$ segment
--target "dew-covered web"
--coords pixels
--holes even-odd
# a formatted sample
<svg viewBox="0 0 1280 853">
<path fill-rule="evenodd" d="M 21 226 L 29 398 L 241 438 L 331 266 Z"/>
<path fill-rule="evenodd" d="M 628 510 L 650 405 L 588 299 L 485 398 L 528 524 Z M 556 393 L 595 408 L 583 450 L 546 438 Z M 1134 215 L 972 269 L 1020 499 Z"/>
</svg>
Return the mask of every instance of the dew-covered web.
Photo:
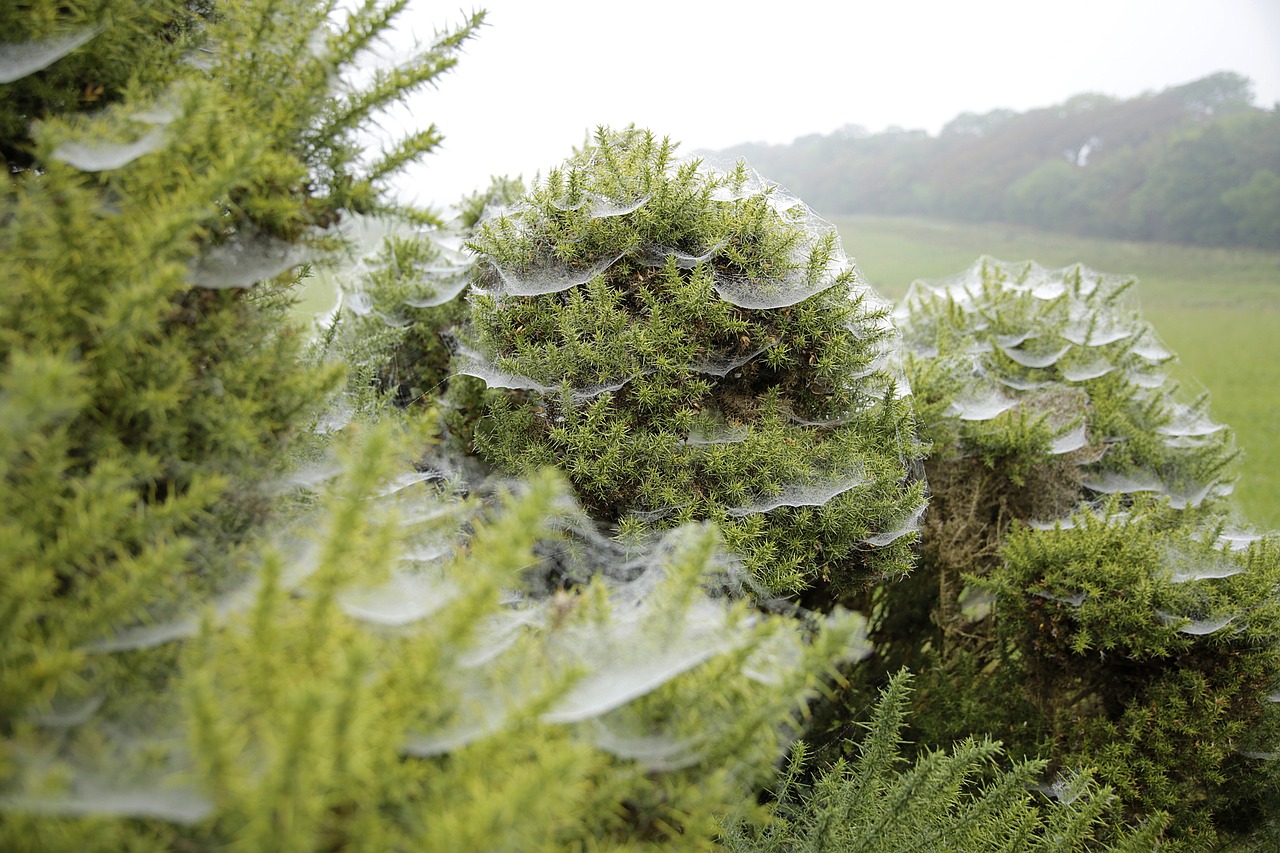
<svg viewBox="0 0 1280 853">
<path fill-rule="evenodd" d="M 0 84 L 7 84 L 46 68 L 85 44 L 104 30 L 103 26 L 85 26 L 58 35 L 24 42 L 0 42 Z"/>
<path fill-rule="evenodd" d="M 166 133 L 159 128 L 145 134 L 133 142 L 119 143 L 100 141 L 68 141 L 57 146 L 51 154 L 53 158 L 67 163 L 82 171 L 90 172 L 107 171 L 121 168 L 143 156 L 161 148 L 166 140 Z"/>
<path fill-rule="evenodd" d="M 532 391 L 548 397 L 560 397 L 564 392 L 568 392 L 570 399 L 579 404 L 587 402 L 609 392 L 618 391 L 635 379 L 652 371 L 644 370 L 609 381 L 593 383 L 575 387 L 563 382 L 557 385 L 544 383 L 532 377 L 502 368 L 479 351 L 460 344 L 452 362 L 452 370 L 455 375 L 466 375 L 481 379 L 488 388 Z"/>
<path fill-rule="evenodd" d="M 888 528 L 879 533 L 871 535 L 865 540 L 867 544 L 878 547 L 884 547 L 906 536 L 919 532 L 921 518 L 927 510 L 928 502 L 923 500 L 899 518 L 893 520 Z"/>
<path fill-rule="evenodd" d="M 774 494 L 761 496 L 746 505 L 727 508 L 728 516 L 739 518 L 762 513 L 767 513 L 783 508 L 823 506 L 839 495 L 866 484 L 870 481 L 861 470 L 855 469 L 811 483 L 798 483 L 787 485 Z"/>
<path fill-rule="evenodd" d="M 35 729 L 9 752 L 11 774 L 0 789 L 0 811 L 79 817 L 110 815 L 152 819 L 179 824 L 191 824 L 206 819 L 216 808 L 212 796 L 193 782 L 197 765 L 187 750 L 174 697 L 148 698 L 146 708 L 134 708 L 125 716 L 106 716 L 102 694 L 69 704 L 56 698 L 51 709 L 29 711 L 26 721 Z"/>
<path fill-rule="evenodd" d="M 1048 784 L 1035 786 L 1032 788 L 1065 807 L 1072 804 L 1089 791 L 1090 784 L 1087 776 L 1076 774 L 1078 775 L 1058 775 Z"/>
<path fill-rule="evenodd" d="M 1194 618 L 1182 616 L 1177 616 L 1158 610 L 1158 615 L 1165 624 L 1176 627 L 1178 632 L 1194 636 L 1203 636 L 1216 633 L 1226 628 L 1236 621 L 1238 615 L 1217 616 L 1205 618 Z"/>
<path fill-rule="evenodd" d="M 197 287 L 212 289 L 247 288 L 258 282 L 273 278 L 308 260 L 313 255 L 309 248 L 264 234 L 252 232 L 242 232 L 234 235 L 224 242 L 209 248 L 191 263 L 187 277 L 189 283 Z"/>
<path fill-rule="evenodd" d="M 456 299 L 470 283 L 474 259 L 464 247 L 462 235 L 455 230 L 444 229 L 425 233 L 423 237 L 430 240 L 435 249 L 435 257 L 432 263 L 408 270 L 395 270 L 398 277 L 421 281 L 428 286 L 422 294 L 405 298 L 404 304 L 416 308 L 438 307 Z"/>
<path fill-rule="evenodd" d="M 895 312 L 909 357 L 921 364 L 931 363 L 962 381 L 948 402 L 947 415 L 974 429 L 1009 412 L 1046 416 L 1055 432 L 1045 450 L 1080 467 L 1082 486 L 1095 495 L 1124 495 L 1146 492 L 1164 495 L 1175 508 L 1193 508 L 1231 488 L 1198 462 L 1197 454 L 1207 449 L 1229 451 L 1230 434 L 1207 414 L 1207 396 L 1184 402 L 1179 385 L 1170 380 L 1166 367 L 1175 358 L 1139 313 L 1129 279 L 1075 267 L 1052 270 L 1030 263 L 1014 264 L 983 258 L 963 274 L 938 282 L 916 282 Z M 1130 441 L 1131 436 L 1095 434 L 1090 424 L 1093 394 L 1101 393 L 1109 400 L 1129 400 L 1129 419 L 1164 446 L 1139 457 L 1107 451 Z M 1063 406 L 1069 392 L 1083 396 L 1084 403 Z"/>
</svg>

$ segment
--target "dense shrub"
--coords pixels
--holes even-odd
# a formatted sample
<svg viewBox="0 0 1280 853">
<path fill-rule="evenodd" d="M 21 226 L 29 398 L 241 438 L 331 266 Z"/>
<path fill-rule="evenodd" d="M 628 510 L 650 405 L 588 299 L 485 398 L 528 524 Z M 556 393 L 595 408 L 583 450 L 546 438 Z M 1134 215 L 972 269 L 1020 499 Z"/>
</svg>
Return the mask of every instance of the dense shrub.
<svg viewBox="0 0 1280 853">
<path fill-rule="evenodd" d="M 464 197 L 458 205 L 458 215 L 443 225 L 412 226 L 399 220 L 371 220 L 366 226 L 381 247 L 372 258 L 364 259 L 342 285 L 347 288 L 336 332 L 344 362 L 353 368 L 353 383 L 373 383 L 402 407 L 431 406 L 454 386 L 450 408 L 466 405 L 484 385 L 472 377 L 452 377 L 452 340 L 469 315 L 467 296 L 474 261 L 463 245 L 473 236 L 478 223 L 517 201 L 525 192 L 519 179 L 497 178 L 487 190 Z M 467 437 L 459 446 L 467 448 L 471 418 L 452 416 L 447 420 Z"/>
<path fill-rule="evenodd" d="M 482 224 L 470 244 L 479 257 L 468 341 L 457 370 L 486 380 L 488 413 L 476 429 L 476 446 L 486 458 L 508 471 L 553 464 L 565 472 L 587 509 L 624 532 L 712 519 L 761 584 L 772 593 L 802 593 L 826 606 L 870 580 L 908 571 L 923 488 L 908 477 L 918 453 L 905 386 L 895 372 L 896 341 L 885 306 L 855 274 L 832 227 L 741 163 L 722 172 L 697 159 L 677 160 L 671 143 L 635 129 L 617 135 L 602 129 L 593 145 L 553 171 L 515 208 Z"/>
<path fill-rule="evenodd" d="M 932 492 L 919 569 L 906 583 L 870 595 L 877 661 L 861 670 L 871 678 L 904 664 L 922 673 L 915 722 L 924 743 L 943 744 L 968 734 L 1000 737 L 1019 756 L 1047 756 L 1056 773 L 1092 769 L 1119 794 L 1130 817 L 1171 813 L 1171 836 L 1190 845 L 1212 844 L 1219 829 L 1241 838 L 1265 821 L 1275 784 L 1273 765 L 1246 756 L 1269 753 L 1280 738 L 1274 707 L 1266 699 L 1277 678 L 1277 559 L 1273 545 L 1229 527 L 1230 464 L 1235 455 L 1230 431 L 1209 419 L 1206 397 L 1188 398 L 1170 376 L 1173 358 L 1127 296 L 1133 281 L 1076 268 L 1053 271 L 983 259 L 968 272 L 937 287 L 918 283 L 899 310 L 916 402 L 932 451 L 926 467 Z"/>
</svg>

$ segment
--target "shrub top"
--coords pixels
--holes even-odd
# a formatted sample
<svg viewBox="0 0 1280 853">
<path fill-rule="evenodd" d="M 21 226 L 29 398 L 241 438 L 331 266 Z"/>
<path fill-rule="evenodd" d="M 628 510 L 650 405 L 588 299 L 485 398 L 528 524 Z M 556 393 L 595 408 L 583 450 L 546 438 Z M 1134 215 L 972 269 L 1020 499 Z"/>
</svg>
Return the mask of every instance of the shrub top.
<svg viewBox="0 0 1280 853">
<path fill-rule="evenodd" d="M 600 131 L 594 144 L 566 161 L 510 210 L 481 224 L 471 245 L 478 258 L 471 327 L 456 370 L 484 379 L 491 390 L 488 419 L 477 432 L 477 445 L 490 460 L 510 469 L 552 464 L 565 469 L 583 501 L 599 516 L 624 527 L 715 519 L 770 588 L 795 592 L 816 579 L 905 571 L 921 490 L 905 481 L 918 452 L 887 305 L 860 279 L 832 227 L 799 201 L 740 163 L 723 170 L 697 158 L 676 158 L 673 145 L 644 131 Z"/>
</svg>

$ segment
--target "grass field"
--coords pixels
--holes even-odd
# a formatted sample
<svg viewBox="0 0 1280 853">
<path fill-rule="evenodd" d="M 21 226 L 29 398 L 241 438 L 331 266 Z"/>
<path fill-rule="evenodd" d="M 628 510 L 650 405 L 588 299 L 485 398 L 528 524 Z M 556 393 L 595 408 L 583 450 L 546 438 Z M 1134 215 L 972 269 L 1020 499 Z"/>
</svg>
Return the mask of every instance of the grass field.
<svg viewBox="0 0 1280 853">
<path fill-rule="evenodd" d="M 965 270 L 983 253 L 1005 261 L 1034 260 L 1050 268 L 1080 263 L 1099 271 L 1134 275 L 1139 280 L 1138 295 L 1145 315 L 1181 362 L 1180 380 L 1192 389 L 1201 386 L 1211 392 L 1213 417 L 1233 427 L 1242 453 L 1236 495 L 1244 521 L 1263 529 L 1280 529 L 1280 252 L 1207 248 L 1086 239 L 998 224 L 977 225 L 892 217 L 846 217 L 833 219 L 864 276 L 884 296 L 898 301 L 914 279 L 940 279 Z"/>
</svg>

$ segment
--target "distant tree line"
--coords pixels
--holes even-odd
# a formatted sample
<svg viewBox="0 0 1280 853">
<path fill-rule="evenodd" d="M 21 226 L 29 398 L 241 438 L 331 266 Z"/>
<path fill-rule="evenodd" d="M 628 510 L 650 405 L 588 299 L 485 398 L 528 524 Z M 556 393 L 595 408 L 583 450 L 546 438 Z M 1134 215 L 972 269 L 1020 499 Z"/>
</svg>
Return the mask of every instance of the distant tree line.
<svg viewBox="0 0 1280 853">
<path fill-rule="evenodd" d="M 1252 82 L 1237 73 L 1221 72 L 1187 84 L 1123 101 L 1097 94 L 1080 94 L 1057 106 L 1020 113 L 1008 110 L 959 115 L 935 137 L 919 130 L 892 129 L 872 135 L 854 125 L 830 135 L 809 135 L 786 145 L 743 144 L 730 150 L 801 196 L 824 214 L 924 215 L 969 221 L 1011 222 L 1083 235 L 1208 245 L 1280 246 L 1280 110 L 1253 107 Z"/>
</svg>

